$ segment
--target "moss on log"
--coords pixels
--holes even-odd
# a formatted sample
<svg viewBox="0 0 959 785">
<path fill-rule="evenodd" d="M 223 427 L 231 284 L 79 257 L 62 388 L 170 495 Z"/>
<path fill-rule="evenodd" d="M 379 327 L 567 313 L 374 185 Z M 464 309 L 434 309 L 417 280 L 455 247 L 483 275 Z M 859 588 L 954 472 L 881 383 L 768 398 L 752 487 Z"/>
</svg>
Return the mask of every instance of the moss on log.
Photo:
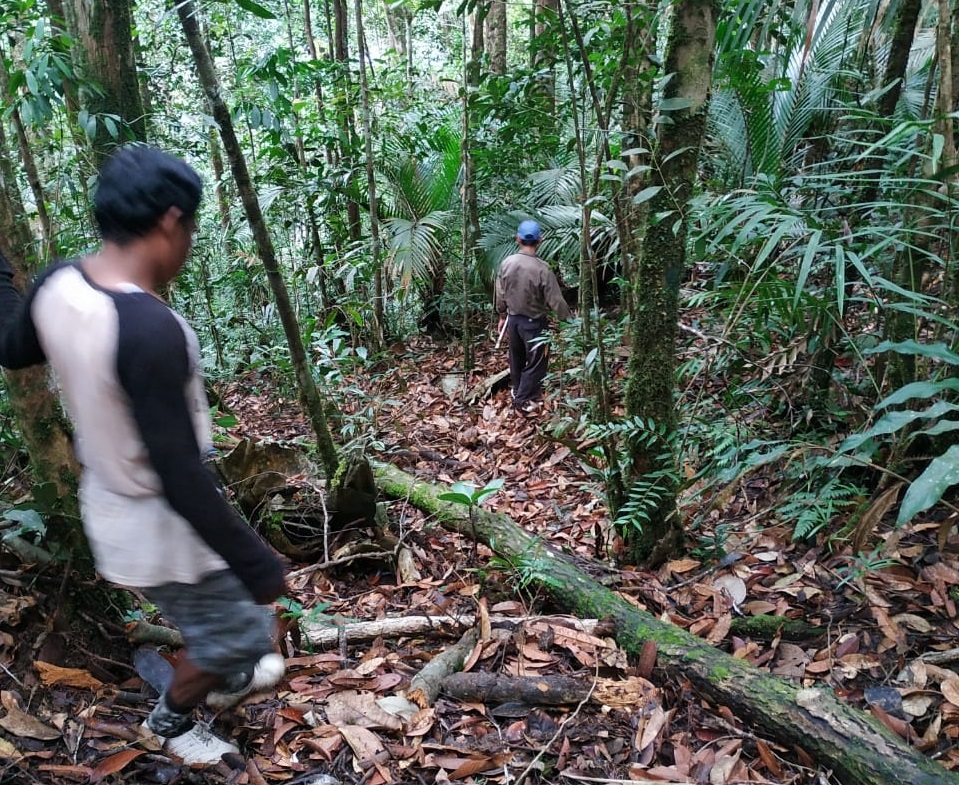
<svg viewBox="0 0 959 785">
<path fill-rule="evenodd" d="M 659 666 L 674 675 L 687 679 L 702 695 L 716 705 L 724 705 L 758 733 L 790 748 L 800 747 L 846 785 L 887 785 L 891 782 L 907 782 L 913 785 L 959 785 L 959 777 L 921 754 L 865 713 L 842 703 L 827 689 L 804 689 L 766 673 L 715 648 L 690 633 L 645 613 L 578 570 L 565 556 L 541 540 L 529 535 L 507 516 L 476 509 L 472 524 L 465 508 L 436 498 L 447 489 L 429 484 L 390 465 L 376 467 L 377 485 L 386 496 L 406 500 L 432 515 L 443 527 L 480 541 L 511 562 L 524 577 L 547 590 L 554 599 L 579 616 L 607 618 L 615 624 L 617 641 L 624 649 L 638 656 L 645 640 L 657 643 Z"/>
</svg>

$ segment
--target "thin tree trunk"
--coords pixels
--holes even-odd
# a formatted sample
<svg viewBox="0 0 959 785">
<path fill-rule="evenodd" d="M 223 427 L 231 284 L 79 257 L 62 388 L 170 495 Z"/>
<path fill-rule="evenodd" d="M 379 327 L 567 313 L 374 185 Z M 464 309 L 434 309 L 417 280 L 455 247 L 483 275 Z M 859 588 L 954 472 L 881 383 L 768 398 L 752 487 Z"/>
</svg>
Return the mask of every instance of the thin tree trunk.
<svg viewBox="0 0 959 785">
<path fill-rule="evenodd" d="M 914 785 L 959 785 L 959 777 L 909 746 L 866 713 L 842 704 L 826 689 L 804 689 L 766 673 L 711 646 L 707 642 L 640 609 L 577 568 L 570 560 L 537 537 L 532 537 L 505 515 L 475 509 L 472 518 L 463 507 L 438 499 L 446 489 L 428 484 L 387 464 L 376 469 L 377 486 L 389 498 L 402 499 L 423 510 L 444 527 L 482 543 L 507 560 L 527 582 L 541 587 L 566 609 L 580 616 L 601 618 L 613 622 L 618 644 L 637 657 L 648 640 L 657 646 L 657 664 L 675 679 L 690 683 L 705 700 L 726 707 L 763 737 L 772 739 L 790 749 L 801 748 L 845 785 L 888 785 L 893 782 Z"/>
<path fill-rule="evenodd" d="M 534 68 L 543 72 L 539 82 L 546 104 L 544 111 L 549 118 L 555 118 L 556 113 L 555 94 L 555 65 L 557 54 L 555 46 L 548 38 L 548 34 L 552 31 L 557 20 L 559 0 L 534 0 L 534 35 L 541 42 L 533 51 L 533 64 Z"/>
<path fill-rule="evenodd" d="M 624 557 L 638 563 L 656 564 L 669 556 L 677 547 L 682 535 L 676 507 L 676 479 L 668 441 L 675 428 L 675 346 L 678 318 L 679 290 L 685 266 L 687 227 L 687 208 L 697 177 L 697 161 L 705 132 L 711 82 L 717 11 L 714 0 L 680 0 L 674 11 L 664 71 L 672 75 L 663 94 L 665 99 L 675 98 L 687 100 L 689 107 L 673 113 L 669 132 L 661 135 L 656 150 L 653 183 L 661 187 L 648 208 L 651 221 L 636 279 L 630 282 L 638 294 L 632 328 L 626 397 L 627 413 L 651 422 L 667 439 L 635 439 L 632 448 L 631 478 L 635 488 L 651 485 L 651 492 L 645 493 L 643 518 L 627 522 L 621 529 L 626 545 Z"/>
<path fill-rule="evenodd" d="M 473 370 L 475 363 L 470 302 L 469 270 L 471 263 L 479 265 L 479 241 L 480 233 L 478 200 L 475 178 L 475 169 L 471 143 L 472 132 L 471 128 L 472 114 L 471 97 L 475 96 L 481 81 L 481 64 L 483 53 L 483 37 L 479 34 L 483 27 L 487 4 L 482 2 L 478 3 L 474 13 L 473 32 L 469 52 L 464 51 L 464 77 L 461 158 L 463 169 L 462 210 L 463 214 L 463 237 L 461 279 L 463 292 L 462 309 L 462 320 L 463 370 L 467 375 Z M 468 20 L 464 14 L 464 29 Z M 467 41 L 464 33 L 464 50 Z"/>
<path fill-rule="evenodd" d="M 951 115 L 954 110 L 954 93 L 952 67 L 952 18 L 949 0 L 938 0 L 939 14 L 936 41 L 936 58 L 938 82 L 935 101 L 933 131 L 944 140 L 937 171 L 928 170 L 923 172 L 924 188 L 916 190 L 915 203 L 906 210 L 903 224 L 916 230 L 913 239 L 896 254 L 892 277 L 901 287 L 911 292 L 921 292 L 934 240 L 933 233 L 925 226 L 931 213 L 937 209 L 939 198 L 931 181 L 937 179 L 942 171 L 948 173 L 946 187 L 953 191 L 955 184 L 956 149 Z M 888 390 L 898 389 L 916 380 L 921 376 L 915 355 L 888 352 L 878 366 L 884 388 Z M 895 342 L 919 338 L 923 325 L 921 318 L 912 311 L 892 310 L 885 325 L 883 336 Z"/>
<path fill-rule="evenodd" d="M 220 144 L 216 129 L 211 128 L 209 132 L 209 141 L 210 159 L 213 170 L 215 195 L 221 228 L 226 229 L 230 226 L 231 219 L 230 208 L 230 201 L 225 182 L 225 171 Z"/>
<path fill-rule="evenodd" d="M 507 5 L 505 0 L 490 0 L 488 14 L 486 18 L 486 38 L 489 55 L 490 73 L 497 75 L 502 75 L 506 73 L 507 63 Z"/>
<path fill-rule="evenodd" d="M 360 94 L 366 165 L 367 186 L 372 246 L 371 250 L 374 275 L 374 339 L 376 346 L 381 347 L 385 344 L 384 335 L 385 317 L 384 306 L 383 273 L 381 262 L 381 245 L 374 163 L 371 115 L 366 64 L 366 46 L 362 13 L 362 0 L 354 0 L 355 19 L 359 65 Z"/>
<path fill-rule="evenodd" d="M 340 141 L 339 160 L 341 165 L 352 169 L 356 150 L 358 146 L 355 129 L 348 41 L 348 17 L 346 0 L 332 0 L 334 30 L 333 45 L 334 57 L 340 68 L 340 89 L 341 105 L 337 114 L 337 119 L 340 126 Z M 347 219 L 350 241 L 358 242 L 362 235 L 362 228 L 359 205 L 354 198 L 347 198 Z"/>
<path fill-rule="evenodd" d="M 252 233 L 258 254 L 264 265 L 287 341 L 297 380 L 301 403 L 314 431 L 318 449 L 327 479 L 333 480 L 339 461 L 326 418 L 325 407 L 314 381 L 297 320 L 292 308 L 287 288 L 279 268 L 275 252 L 247 167 L 245 159 L 234 129 L 230 112 L 221 94 L 219 83 L 212 60 L 202 38 L 196 16 L 197 10 L 192 0 L 174 4 L 193 56 L 200 82 L 209 103 L 212 115 L 218 126 L 223 144 Z"/>
<path fill-rule="evenodd" d="M 6 104 L 11 107 L 11 117 L 16 133 L 20 158 L 37 210 L 43 244 L 43 259 L 48 262 L 52 261 L 57 254 L 50 217 L 46 207 L 46 198 L 27 135 L 19 110 L 9 89 L 9 76 L 6 69 L 6 57 L 2 46 L 0 46 L 0 88 Z"/>
</svg>

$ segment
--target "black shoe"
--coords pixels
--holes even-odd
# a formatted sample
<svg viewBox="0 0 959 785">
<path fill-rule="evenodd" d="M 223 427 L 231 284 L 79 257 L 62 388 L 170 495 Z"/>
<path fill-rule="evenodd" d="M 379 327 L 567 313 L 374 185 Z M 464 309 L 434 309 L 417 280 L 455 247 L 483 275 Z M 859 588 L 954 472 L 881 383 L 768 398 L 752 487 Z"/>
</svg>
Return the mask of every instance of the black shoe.
<svg viewBox="0 0 959 785">
<path fill-rule="evenodd" d="M 531 401 L 525 401 L 521 403 L 518 402 L 514 402 L 514 410 L 523 417 L 528 416 L 536 411 L 541 406 L 537 402 L 529 400 Z"/>
</svg>

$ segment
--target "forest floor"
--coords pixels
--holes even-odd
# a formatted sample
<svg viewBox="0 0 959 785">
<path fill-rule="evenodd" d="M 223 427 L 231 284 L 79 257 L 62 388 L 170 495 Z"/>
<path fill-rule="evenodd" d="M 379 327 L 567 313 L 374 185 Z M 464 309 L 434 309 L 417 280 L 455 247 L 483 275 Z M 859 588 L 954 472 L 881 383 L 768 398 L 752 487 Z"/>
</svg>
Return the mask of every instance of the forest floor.
<svg viewBox="0 0 959 785">
<path fill-rule="evenodd" d="M 154 696 L 132 667 L 134 646 L 116 608 L 105 607 L 64 626 L 56 614 L 69 584 L 6 553 L 0 566 L 0 644 L 1 650 L 0 783 L 272 783 L 368 785 L 383 783 L 576 783 L 656 781 L 671 783 L 835 783 L 836 779 L 801 750 L 763 739 L 762 729 L 695 694 L 688 683 L 632 661 L 598 625 L 585 631 L 483 547 L 443 529 L 405 502 L 388 502 L 388 527 L 411 553 L 413 570 L 399 578 L 392 558 L 373 555 L 321 570 L 306 562 L 291 565 L 290 628 L 282 643 L 289 671 L 276 690 L 207 719 L 238 743 L 246 756 L 203 771 L 185 769 L 136 735 Z M 615 589 L 635 604 L 784 679 L 831 689 L 846 702 L 869 712 L 948 768 L 959 768 L 959 673 L 955 673 L 959 540 L 937 548 L 938 521 L 922 522 L 897 531 L 877 523 L 873 535 L 883 561 L 867 566 L 838 541 L 796 541 L 772 514 L 777 477 L 771 468 L 731 487 L 688 543 L 688 551 L 653 573 L 625 567 Z M 550 424 L 576 411 L 578 390 L 553 388 L 537 415 L 525 419 L 512 413 L 507 388 L 472 406 L 462 403 L 459 348 L 422 340 L 394 349 L 390 366 L 348 381 L 356 387 L 349 408 L 375 422 L 366 450 L 434 484 L 506 482 L 484 503 L 585 562 L 608 562 L 613 540 L 597 482 L 577 456 L 585 446 L 573 432 L 557 442 Z M 377 620 L 438 615 L 492 619 L 465 668 L 497 676 L 572 677 L 589 686 L 610 679 L 624 682 L 642 700 L 586 700 L 556 707 L 441 697 L 430 707 L 401 720 L 390 697 L 402 692 L 427 661 L 458 641 L 464 629 L 453 626 L 322 646 L 311 643 L 307 631 Z M 223 411 L 232 413 L 226 438 L 308 442 L 308 429 L 297 408 L 268 378 L 251 376 L 221 389 Z M 807 623 L 799 632 L 748 630 L 749 617 L 767 613 Z M 487 347 L 479 354 L 473 382 L 502 369 L 506 354 Z M 127 619 L 163 623 L 144 606 Z M 345 544 L 334 538 L 328 556 Z"/>
</svg>

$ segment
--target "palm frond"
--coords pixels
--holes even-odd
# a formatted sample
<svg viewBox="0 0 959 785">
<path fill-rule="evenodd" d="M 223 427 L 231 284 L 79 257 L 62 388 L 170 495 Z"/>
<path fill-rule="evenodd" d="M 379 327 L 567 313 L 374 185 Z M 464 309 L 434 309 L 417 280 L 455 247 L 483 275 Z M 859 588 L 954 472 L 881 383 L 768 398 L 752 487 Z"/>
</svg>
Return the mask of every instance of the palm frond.
<svg viewBox="0 0 959 785">
<path fill-rule="evenodd" d="M 412 283 L 429 279 L 435 271 L 443 253 L 444 245 L 443 241 L 450 216 L 449 212 L 437 211 L 416 220 L 398 217 L 387 217 L 383 223 L 388 232 L 388 269 L 391 275 L 398 280 L 401 287 L 406 288 Z"/>
</svg>

